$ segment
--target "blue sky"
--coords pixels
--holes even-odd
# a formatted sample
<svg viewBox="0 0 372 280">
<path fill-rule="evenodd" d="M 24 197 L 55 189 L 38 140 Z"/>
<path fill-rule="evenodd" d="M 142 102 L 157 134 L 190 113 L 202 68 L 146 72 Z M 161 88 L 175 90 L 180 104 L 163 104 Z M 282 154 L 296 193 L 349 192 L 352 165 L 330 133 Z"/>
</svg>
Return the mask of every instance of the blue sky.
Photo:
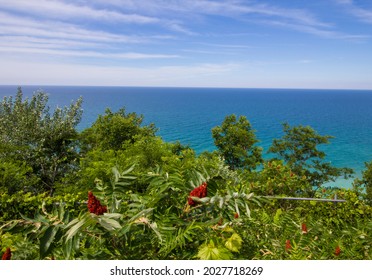
<svg viewBox="0 0 372 280">
<path fill-rule="evenodd" d="M 261 0 L 205 0 L 25 0 L 0 0 L 0 85 L 102 85 L 125 86 L 235 87 L 262 88 L 301 88 L 372 89 L 372 0 Z"/>
</svg>

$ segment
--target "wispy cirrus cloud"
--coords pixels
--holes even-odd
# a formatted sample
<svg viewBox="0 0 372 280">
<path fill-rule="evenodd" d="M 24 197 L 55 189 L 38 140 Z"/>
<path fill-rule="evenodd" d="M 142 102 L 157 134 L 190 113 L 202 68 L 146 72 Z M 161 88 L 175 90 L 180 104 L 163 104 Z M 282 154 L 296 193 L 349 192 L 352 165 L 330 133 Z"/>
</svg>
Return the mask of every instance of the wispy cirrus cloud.
<svg viewBox="0 0 372 280">
<path fill-rule="evenodd" d="M 37 48 L 23 45 L 21 46 L 15 46 L 13 45 L 8 47 L 6 46 L 0 46 L 0 52 L 18 53 L 41 54 L 53 55 L 73 57 L 87 57 L 94 58 L 117 59 L 145 59 L 168 58 L 174 58 L 181 57 L 178 55 L 159 54 L 153 53 L 137 53 L 133 52 L 121 53 L 110 52 L 108 53 L 92 51 L 83 51 L 63 50 L 59 50 L 47 48 L 43 48 L 39 47 Z"/>
<path fill-rule="evenodd" d="M 332 29 L 324 29 L 314 26 L 305 25 L 301 25 L 285 22 L 273 20 L 261 20 L 260 22 L 263 24 L 289 29 L 295 30 L 302 33 L 306 33 L 314 35 L 318 37 L 326 38 L 331 39 L 338 39 L 347 40 L 358 41 L 370 38 L 370 36 L 365 34 L 350 34 L 339 31 Z"/>
<path fill-rule="evenodd" d="M 181 0 L 168 1 L 162 0 L 147 0 L 137 1 L 115 0 L 90 0 L 99 5 L 104 3 L 120 9 L 127 9 L 133 12 L 141 12 L 150 15 L 155 15 L 158 17 L 168 17 L 172 15 L 180 19 L 176 25 L 181 30 L 185 30 L 184 34 L 193 35 L 199 33 L 191 30 L 190 21 L 202 22 L 204 17 L 213 16 L 218 16 L 233 20 L 273 26 L 273 27 L 284 28 L 325 38 L 340 39 L 346 40 L 355 39 L 361 40 L 370 36 L 362 34 L 351 34 L 342 31 L 338 31 L 335 23 L 321 19 L 314 13 L 306 9 L 292 8 L 280 6 L 280 1 L 270 4 L 259 1 L 223 0 L 225 1 L 197 0 L 191 0 L 187 1 Z M 370 14 L 368 10 L 359 10 L 353 11 L 365 20 L 369 20 Z M 337 0 L 339 1 L 352 4 L 352 0 Z M 88 0 L 82 0 L 86 4 Z"/>
<path fill-rule="evenodd" d="M 369 8 L 365 8 L 356 3 L 356 1 L 350 0 L 336 0 L 336 2 L 347 7 L 347 11 L 353 15 L 361 21 L 372 24 L 372 6 Z"/>
<path fill-rule="evenodd" d="M 47 19 L 42 21 L 23 16 L 0 12 L 0 35 L 2 40 L 0 42 L 0 53 L 15 53 L 27 55 L 31 54 L 78 57 L 106 58 L 111 59 L 115 58 L 122 59 L 146 59 L 169 58 L 174 58 L 179 56 L 172 54 L 129 52 L 121 52 L 120 47 L 124 44 L 129 45 L 147 44 L 153 41 L 171 39 L 171 36 L 165 35 L 146 36 L 130 35 L 109 32 L 93 29 L 88 29 L 72 24 L 58 21 L 54 21 Z M 105 50 L 104 52 L 95 50 Z"/>
<path fill-rule="evenodd" d="M 161 0 L 124 1 L 118 0 L 92 0 L 93 2 L 131 10 L 135 12 L 141 11 L 149 14 L 164 15 L 176 15 L 182 18 L 189 18 L 198 15 L 216 15 L 229 18 L 244 17 L 248 15 L 258 15 L 268 17 L 273 17 L 291 21 L 307 25 L 329 27 L 330 23 L 324 22 L 318 19 L 316 16 L 304 9 L 283 8 L 279 6 L 266 4 L 261 1 L 233 1 L 227 0 L 221 1 L 199 0 L 190 0 L 186 1 L 182 0 L 169 1 Z M 84 1 L 82 2 L 86 3 L 89 1 Z"/>
<path fill-rule="evenodd" d="M 80 23 L 86 24 L 86 21 L 90 21 L 93 23 L 98 21 L 119 24 L 158 25 L 166 29 L 190 35 L 197 34 L 189 30 L 177 20 L 172 20 L 162 17 L 146 15 L 141 11 L 137 12 L 126 12 L 121 9 L 110 9 L 106 6 L 101 8 L 92 6 L 90 1 L 71 1 L 45 0 L 32 1 L 26 0 L 8 1 L 4 0 L 0 0 L 0 6 L 7 10 L 20 13 L 36 15 L 43 19 L 66 21 L 71 20 Z"/>
<path fill-rule="evenodd" d="M 131 23 L 142 24 L 156 23 L 160 21 L 158 18 L 135 14 L 127 14 L 105 9 L 96 9 L 86 5 L 81 5 L 67 2 L 59 1 L 38 0 L 38 1 L 21 0 L 13 1 L 0 0 L 1 7 L 8 10 L 25 13 L 31 13 L 34 15 L 38 15 L 44 18 L 65 20 L 68 19 L 89 19 L 111 21 L 119 21 Z"/>
<path fill-rule="evenodd" d="M 46 20 L 42 21 L 23 17 L 0 12 L 0 34 L 4 36 L 26 36 L 23 38 L 36 38 L 40 37 L 47 38 L 64 38 L 70 40 L 112 42 L 112 41 L 130 43 L 139 43 L 144 41 L 144 38 L 137 36 L 131 36 L 113 33 L 97 30 L 91 30 L 80 27 L 76 25 L 55 21 Z"/>
</svg>

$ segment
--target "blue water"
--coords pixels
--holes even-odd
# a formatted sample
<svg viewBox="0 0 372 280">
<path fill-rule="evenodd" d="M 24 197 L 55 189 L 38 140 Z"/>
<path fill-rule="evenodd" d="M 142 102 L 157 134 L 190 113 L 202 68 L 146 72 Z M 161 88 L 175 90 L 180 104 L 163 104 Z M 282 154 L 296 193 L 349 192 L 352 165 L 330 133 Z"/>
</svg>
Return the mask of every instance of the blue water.
<svg viewBox="0 0 372 280">
<path fill-rule="evenodd" d="M 89 87 L 23 86 L 24 96 L 31 96 L 35 90 L 41 89 L 50 94 L 50 107 L 69 105 L 72 100 L 76 100 L 79 96 L 83 97 L 84 115 L 78 129 L 84 129 L 93 123 L 99 114 L 103 114 L 107 106 L 114 111 L 124 106 L 128 112 L 134 112 L 145 115 L 145 123 L 154 123 L 159 130 L 158 134 L 166 141 L 174 141 L 179 140 L 184 144 L 188 144 L 199 153 L 203 151 L 211 151 L 215 149 L 211 135 L 211 129 L 222 122 L 227 114 L 245 115 L 251 123 L 265 152 L 271 144 L 273 139 L 282 137 L 282 123 L 287 122 L 291 125 L 310 125 L 322 135 L 331 135 L 335 137 L 328 146 L 324 146 L 323 150 L 327 153 L 327 160 L 336 166 L 354 168 L 358 177 L 364 168 L 364 162 L 372 161 L 372 91 L 342 90 L 264 89 L 191 88 L 152 88 L 130 87 Z M 14 95 L 17 90 L 17 86 L 0 86 L 0 98 L 7 95 Z M 346 182 L 340 179 L 339 184 L 350 185 L 350 181 Z"/>
</svg>

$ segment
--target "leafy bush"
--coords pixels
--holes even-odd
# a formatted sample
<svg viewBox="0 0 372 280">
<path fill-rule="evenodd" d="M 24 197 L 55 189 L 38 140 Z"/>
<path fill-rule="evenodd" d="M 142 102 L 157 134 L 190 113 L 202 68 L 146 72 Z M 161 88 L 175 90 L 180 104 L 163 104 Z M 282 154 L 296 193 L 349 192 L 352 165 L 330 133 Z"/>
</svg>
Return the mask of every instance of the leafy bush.
<svg viewBox="0 0 372 280">
<path fill-rule="evenodd" d="M 28 168 L 32 168 L 32 172 L 39 178 L 38 192 L 49 191 L 51 196 L 55 190 L 54 184 L 60 179 L 73 170 L 78 157 L 77 152 L 77 132 L 75 128 L 81 119 L 82 111 L 81 107 L 82 99 L 80 99 L 68 107 L 63 108 L 56 108 L 51 115 L 48 105 L 47 107 L 48 98 L 47 94 L 41 91 L 35 93 L 31 99 L 24 98 L 20 87 L 13 101 L 13 97 L 5 97 L 0 104 L 0 159 L 4 161 L 23 162 Z M 21 190 L 22 186 L 16 190 Z"/>
<path fill-rule="evenodd" d="M 21 219 L 23 215 L 23 217 L 33 217 L 39 212 L 53 208 L 53 205 L 63 203 L 65 208 L 70 210 L 72 213 L 77 212 L 85 205 L 85 200 L 81 193 L 73 194 L 65 193 L 67 194 L 50 197 L 48 193 L 41 193 L 36 195 L 30 192 L 20 191 L 14 194 L 0 193 L 0 223 L 5 221 Z"/>
</svg>

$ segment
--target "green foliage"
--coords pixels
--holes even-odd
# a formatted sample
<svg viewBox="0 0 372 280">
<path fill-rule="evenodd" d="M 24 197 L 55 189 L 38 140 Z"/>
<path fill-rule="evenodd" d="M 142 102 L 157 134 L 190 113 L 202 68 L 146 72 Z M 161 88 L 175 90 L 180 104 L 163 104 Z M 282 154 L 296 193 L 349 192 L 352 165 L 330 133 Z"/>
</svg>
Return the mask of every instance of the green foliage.
<svg viewBox="0 0 372 280">
<path fill-rule="evenodd" d="M 199 249 L 197 256 L 199 259 L 206 260 L 229 260 L 233 257 L 232 256 L 231 252 L 224 246 L 219 244 L 215 244 L 214 240 L 210 240 L 209 242 L 202 245 Z"/>
<path fill-rule="evenodd" d="M 363 170 L 362 174 L 362 178 L 358 179 L 360 178 L 355 179 L 354 184 L 355 189 L 361 189 L 365 191 L 365 195 L 366 199 L 371 206 L 372 204 L 372 161 L 368 163 L 367 161 L 365 164 L 365 170 Z"/>
<path fill-rule="evenodd" d="M 31 191 L 34 190 L 34 186 L 36 186 L 38 181 L 36 176 L 32 173 L 32 169 L 29 165 L 28 167 L 25 162 L 20 162 L 14 161 L 8 160 L 10 161 L 0 161 L 0 192 L 12 194 L 20 190 L 27 190 Z"/>
<path fill-rule="evenodd" d="M 273 216 L 269 213 L 265 211 L 260 211 L 256 212 L 252 219 L 248 220 L 246 225 L 240 228 L 238 233 L 241 233 L 243 237 L 243 244 L 242 253 L 253 259 L 287 259 L 291 260 L 310 259 L 320 260 L 325 259 L 371 259 L 371 239 L 370 235 L 372 230 L 370 221 L 366 221 L 360 222 L 354 226 L 351 225 L 344 219 L 340 217 L 338 225 L 327 223 L 328 216 L 315 216 L 308 213 L 302 214 L 295 209 L 291 210 L 279 211 Z M 341 252 L 337 255 L 335 250 L 339 245 Z M 343 210 L 335 210 L 341 214 Z"/>
<path fill-rule="evenodd" d="M 262 161 L 260 148 L 255 147 L 257 141 L 249 123 L 245 117 L 228 116 L 222 125 L 213 129 L 215 142 L 220 151 L 202 153 L 198 157 L 193 150 L 178 143 L 167 143 L 156 136 L 154 125 L 142 126 L 142 116 L 125 113 L 124 108 L 115 114 L 109 110 L 77 138 L 74 128 L 79 119 L 80 102 L 50 115 L 46 105 L 47 97 L 42 93 L 36 94 L 31 101 L 23 100 L 21 90 L 15 100 L 6 97 L 0 107 L 0 125 L 13 127 L 15 131 L 0 132 L 0 250 L 11 248 L 13 259 L 175 259 L 201 259 L 212 260 L 245 259 L 372 259 L 372 210 L 370 194 L 372 163 L 367 163 L 361 179 L 355 180 L 354 189 L 312 188 L 323 182 L 334 179 L 346 170 L 335 168 L 324 162 L 325 154 L 317 149 L 318 145 L 328 143 L 330 136 L 321 136 L 309 127 L 291 127 L 284 125 L 285 137 L 274 141 L 270 151 L 278 154 L 283 160 L 274 159 L 264 163 L 262 169 L 256 169 Z M 305 196 L 310 193 L 316 198 L 338 198 L 347 200 L 342 203 L 269 199 L 265 196 Z M 95 193 L 90 195 L 86 206 L 87 191 Z M 95 211 L 97 205 L 106 211 Z"/>
<path fill-rule="evenodd" d="M 357 193 L 352 190 L 348 189 L 334 189 L 329 190 L 323 189 L 316 192 L 315 196 L 318 198 L 326 198 L 330 199 L 336 197 L 347 201 L 343 203 L 337 203 L 337 205 L 331 203 L 327 203 L 311 202 L 303 203 L 303 205 L 310 204 L 310 209 L 308 205 L 306 208 L 298 207 L 298 211 L 305 214 L 305 208 L 308 215 L 327 217 L 325 224 L 331 226 L 339 226 L 346 221 L 351 226 L 357 226 L 358 222 L 366 222 L 371 219 L 372 215 L 372 206 L 368 205 L 365 200 L 360 199 L 357 194 Z"/>
<path fill-rule="evenodd" d="M 125 149 L 125 156 L 132 158 L 132 160 L 138 163 L 138 165 L 145 169 L 151 168 L 157 165 L 161 165 L 172 159 L 173 154 L 172 149 L 173 149 L 172 144 L 166 143 L 159 137 L 135 137 L 135 142 L 132 144 L 128 144 L 124 145 Z"/>
<path fill-rule="evenodd" d="M 284 160 L 295 173 L 300 176 L 304 175 L 307 179 L 312 187 L 319 187 L 325 183 L 331 181 L 342 175 L 346 177 L 352 174 L 352 170 L 348 168 L 338 168 L 333 166 L 328 162 L 324 162 L 326 155 L 324 152 L 318 149 L 318 145 L 325 144 L 329 144 L 329 139 L 334 137 L 326 135 L 325 136 L 319 135 L 314 129 L 309 126 L 302 126 L 302 125 L 291 127 L 288 123 L 284 123 L 283 126 L 284 136 L 280 139 L 274 139 L 272 145 L 269 149 L 269 152 L 278 154 L 280 158 Z M 312 189 L 308 189 L 309 194 L 312 194 Z"/>
<path fill-rule="evenodd" d="M 212 129 L 212 134 L 216 147 L 219 149 L 220 153 L 225 160 L 228 166 L 233 170 L 244 168 L 251 170 L 256 168 L 262 161 L 261 152 L 262 154 L 262 149 L 258 147 L 254 146 L 258 141 L 252 128 L 250 123 L 245 116 L 240 116 L 238 120 L 234 114 L 226 116 L 221 126 L 217 126 Z"/>
<path fill-rule="evenodd" d="M 126 113 L 125 109 L 121 108 L 118 112 L 113 112 L 109 109 L 106 110 L 104 115 L 99 115 L 97 119 L 92 126 L 84 130 L 81 134 L 82 150 L 87 151 L 92 149 L 111 150 L 118 150 L 122 149 L 125 143 L 134 143 L 137 137 L 141 136 L 144 137 L 154 136 L 156 131 L 156 127 L 152 124 L 141 127 L 143 120 L 143 115 L 138 116 L 136 113 Z"/>
<path fill-rule="evenodd" d="M 84 207 L 84 201 L 83 197 L 81 193 L 73 194 L 68 193 L 51 197 L 46 193 L 42 193 L 35 195 L 30 192 L 26 192 L 20 191 L 13 194 L 4 193 L 0 193 L 0 223 L 10 220 L 16 219 L 20 219 L 22 214 L 24 216 L 33 217 L 38 212 L 42 210 L 42 208 L 49 210 L 56 204 L 63 203 L 66 209 L 73 213 L 80 211 L 81 207 Z"/>
<path fill-rule="evenodd" d="M 24 162 L 40 180 L 38 187 L 39 192 L 49 191 L 52 195 L 54 191 L 54 184 L 61 178 L 73 170 L 77 159 L 77 133 L 75 128 L 80 121 L 82 113 L 81 105 L 83 100 L 81 99 L 65 108 L 56 108 L 52 114 L 47 105 L 48 97 L 45 93 L 40 91 L 35 93 L 31 99 L 23 99 L 22 89 L 20 87 L 13 101 L 13 97 L 5 97 L 0 104 L 0 159 L 7 161 L 13 161 Z M 21 184 L 17 190 L 19 190 L 23 187 Z"/>
<path fill-rule="evenodd" d="M 80 161 L 79 179 L 77 180 L 76 184 L 80 190 L 88 191 L 94 187 L 94 182 L 97 177 L 104 181 L 110 181 L 112 177 L 112 168 L 115 166 L 125 166 L 129 164 L 129 160 L 126 156 L 124 151 L 104 150 L 95 149 L 90 151 L 83 156 Z"/>
<path fill-rule="evenodd" d="M 256 194 L 263 195 L 270 195 L 274 196 L 276 195 L 299 196 L 303 196 L 306 190 L 307 190 L 311 187 L 306 177 L 299 174 L 294 173 L 289 166 L 278 160 L 272 160 L 264 163 L 263 169 L 257 174 L 253 177 L 252 189 Z"/>
</svg>

